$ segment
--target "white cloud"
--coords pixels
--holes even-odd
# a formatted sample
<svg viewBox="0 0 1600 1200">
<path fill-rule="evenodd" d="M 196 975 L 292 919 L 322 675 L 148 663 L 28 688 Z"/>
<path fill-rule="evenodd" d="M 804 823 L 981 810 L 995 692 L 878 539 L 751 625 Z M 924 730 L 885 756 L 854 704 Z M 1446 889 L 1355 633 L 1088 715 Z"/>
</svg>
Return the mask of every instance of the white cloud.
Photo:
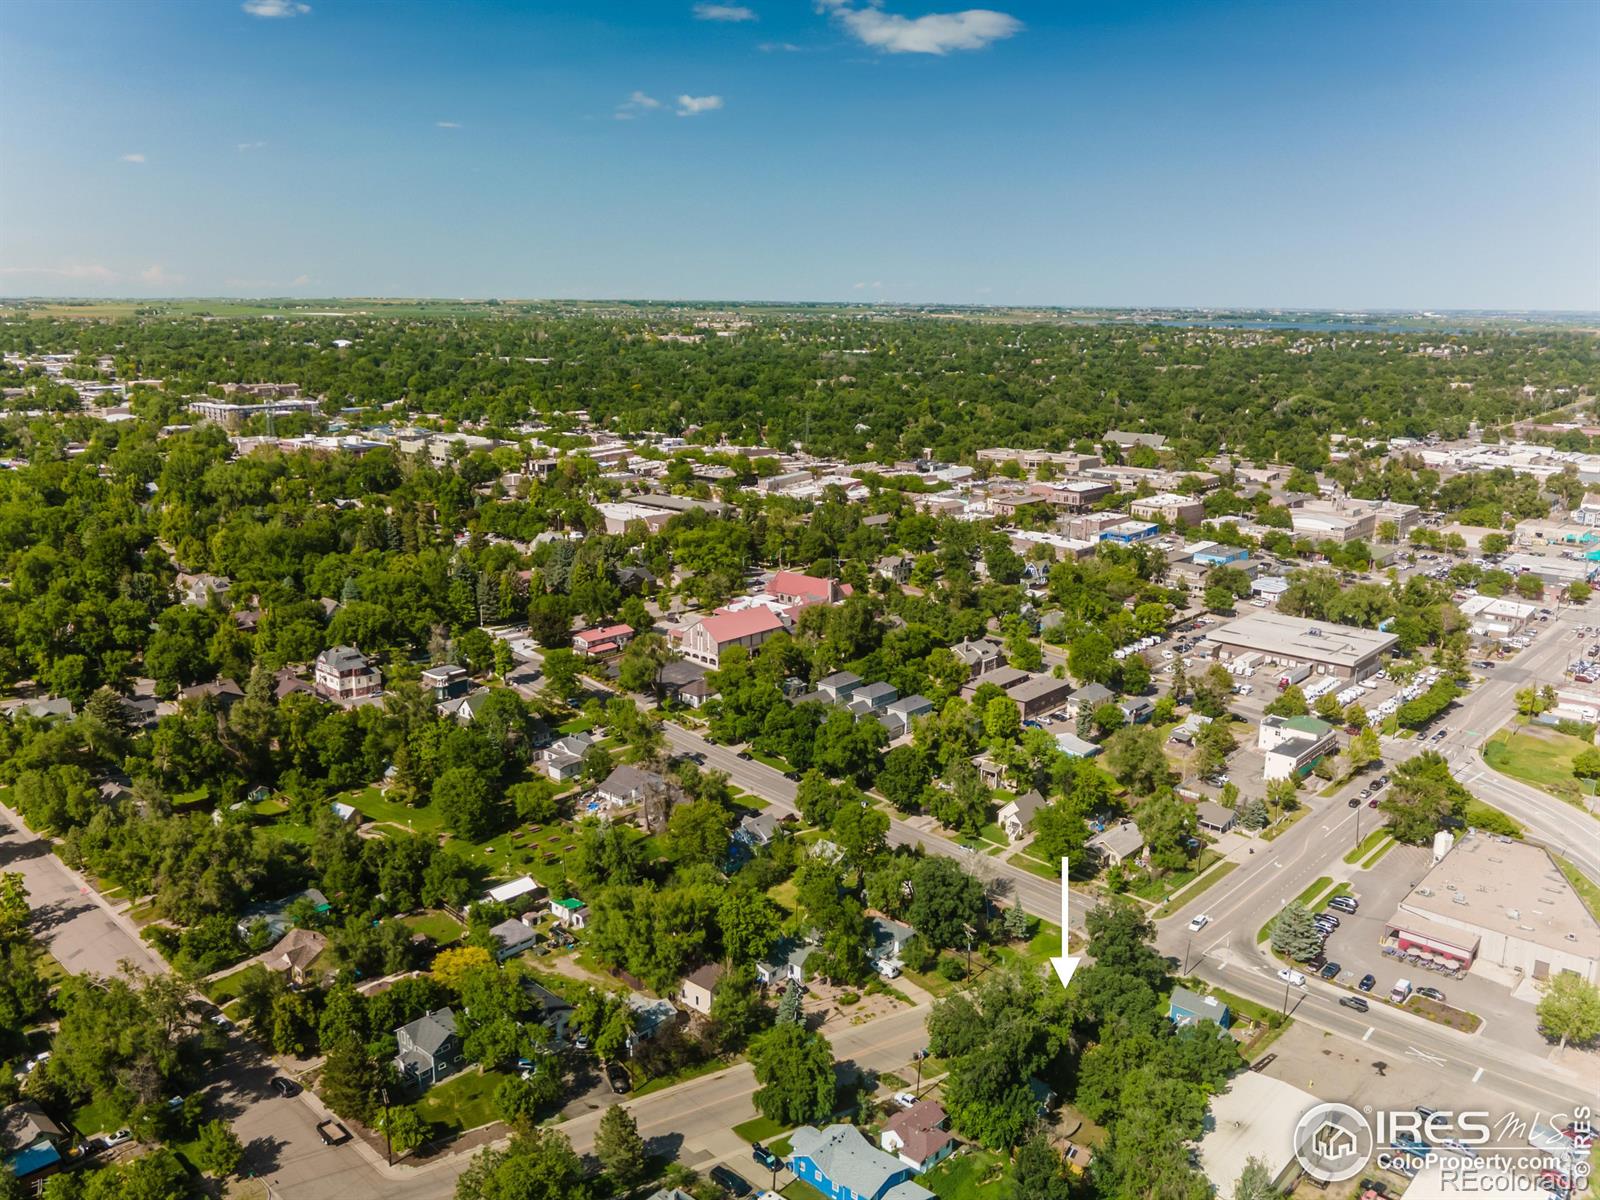
<svg viewBox="0 0 1600 1200">
<path fill-rule="evenodd" d="M 796 44 L 785 42 L 765 42 L 759 44 L 757 48 L 764 53 L 782 52 L 791 53 L 800 52 L 802 48 Z"/>
<path fill-rule="evenodd" d="M 865 45 L 890 53 L 915 53 L 943 55 L 952 51 L 981 49 L 995 41 L 1011 37 L 1023 28 L 1022 22 L 1009 14 L 987 9 L 972 9 L 951 13 L 935 13 L 917 17 L 909 17 L 883 11 L 875 2 L 866 7 L 854 7 L 850 0 L 822 0 L 819 6 L 832 12 L 845 29 Z"/>
<path fill-rule="evenodd" d="M 311 5 L 296 0 L 245 0 L 241 6 L 243 11 L 256 17 L 273 19 L 280 18 L 289 18 L 311 12 Z"/>
<path fill-rule="evenodd" d="M 291 286 L 298 287 L 303 287 L 308 285 L 312 282 L 311 277 L 307 274 L 302 273 L 294 278 L 291 282 Z"/>
<path fill-rule="evenodd" d="M 660 108 L 662 102 L 640 90 L 635 90 L 630 95 L 629 99 L 616 107 L 613 114 L 615 120 L 632 120 L 641 113 Z"/>
<path fill-rule="evenodd" d="M 144 283 L 155 286 L 166 285 L 175 285 L 182 282 L 183 276 L 170 274 L 161 265 L 153 265 L 140 272 L 139 277 Z"/>
<path fill-rule="evenodd" d="M 34 267 L 12 266 L 0 267 L 0 276 L 36 276 L 53 278 L 110 282 L 119 278 L 116 272 L 101 264 L 76 264 L 62 267 Z"/>
<path fill-rule="evenodd" d="M 146 156 L 142 153 L 129 153 L 121 156 L 121 161 L 133 164 L 144 164 L 146 161 Z"/>
<path fill-rule="evenodd" d="M 244 153 L 256 150 L 265 147 L 266 143 L 263 141 L 255 141 L 253 142 L 241 142 L 236 145 L 237 152 Z"/>
<path fill-rule="evenodd" d="M 677 96 L 677 115 L 681 117 L 696 116 L 723 108 L 724 100 L 720 95 L 694 96 L 685 94 Z"/>
<path fill-rule="evenodd" d="M 757 15 L 751 8 L 741 5 L 701 2 L 694 5 L 693 12 L 696 19 L 704 21 L 737 23 L 754 21 L 758 19 Z"/>
<path fill-rule="evenodd" d="M 463 127 L 459 122 L 451 121 L 441 120 L 435 122 L 435 127 L 443 129 L 459 129 Z"/>
</svg>

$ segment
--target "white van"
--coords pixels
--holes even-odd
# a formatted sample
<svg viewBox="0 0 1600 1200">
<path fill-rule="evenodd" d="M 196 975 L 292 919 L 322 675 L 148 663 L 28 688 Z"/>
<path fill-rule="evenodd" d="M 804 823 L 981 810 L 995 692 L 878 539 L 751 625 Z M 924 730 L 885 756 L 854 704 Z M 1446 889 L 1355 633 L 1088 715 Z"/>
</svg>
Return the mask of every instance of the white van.
<svg viewBox="0 0 1600 1200">
<path fill-rule="evenodd" d="M 1391 990 L 1389 999 L 1392 1003 L 1403 1004 L 1412 993 L 1413 987 L 1409 980 L 1402 978 L 1397 981 Z"/>
</svg>

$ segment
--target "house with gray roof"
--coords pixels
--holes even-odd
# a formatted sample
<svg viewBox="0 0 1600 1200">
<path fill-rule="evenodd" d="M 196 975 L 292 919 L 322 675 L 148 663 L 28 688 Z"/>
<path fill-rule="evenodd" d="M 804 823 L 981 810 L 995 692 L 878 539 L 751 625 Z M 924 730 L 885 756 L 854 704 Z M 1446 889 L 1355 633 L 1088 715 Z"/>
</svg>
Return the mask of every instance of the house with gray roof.
<svg viewBox="0 0 1600 1200">
<path fill-rule="evenodd" d="M 913 1181 L 914 1168 L 871 1144 L 855 1125 L 835 1124 L 820 1130 L 810 1125 L 800 1126 L 791 1136 L 790 1166 L 793 1173 L 832 1200 L 934 1200 L 934 1193 Z"/>
<path fill-rule="evenodd" d="M 784 938 L 775 944 L 765 960 L 757 964 L 755 969 L 759 981 L 765 984 L 784 984 L 791 980 L 799 982 L 804 980 L 806 974 L 805 963 L 816 947 L 797 938 Z"/>
<path fill-rule="evenodd" d="M 464 1061 L 454 1012 L 448 1007 L 431 1012 L 395 1030 L 398 1052 L 394 1062 L 403 1080 L 424 1090 L 460 1068 Z"/>
<path fill-rule="evenodd" d="M 904 945 L 916 932 L 911 926 L 880 916 L 868 918 L 868 933 L 871 940 L 871 957 L 886 963 L 898 962 Z"/>
<path fill-rule="evenodd" d="M 491 928 L 489 932 L 495 943 L 494 953 L 497 960 L 503 961 L 525 951 L 533 946 L 538 940 L 537 934 L 529 925 L 520 920 L 512 918 L 501 922 Z"/>
<path fill-rule="evenodd" d="M 1089 839 L 1088 846 L 1096 851 L 1107 864 L 1115 865 L 1139 856 L 1144 849 L 1144 839 L 1136 824 L 1130 820 L 1124 820 Z"/>
<path fill-rule="evenodd" d="M 818 683 L 816 691 L 829 703 L 847 703 L 862 685 L 862 678 L 853 672 L 841 671 L 826 676 Z"/>
<path fill-rule="evenodd" d="M 777 836 L 780 824 L 776 818 L 765 812 L 745 814 L 734 831 L 734 838 L 753 849 L 769 845 Z"/>
<path fill-rule="evenodd" d="M 1021 840 L 1030 830 L 1035 813 L 1047 802 L 1037 790 L 1029 790 L 1001 808 L 997 815 L 997 821 L 1005 831 L 1010 841 L 1015 842 Z"/>
</svg>

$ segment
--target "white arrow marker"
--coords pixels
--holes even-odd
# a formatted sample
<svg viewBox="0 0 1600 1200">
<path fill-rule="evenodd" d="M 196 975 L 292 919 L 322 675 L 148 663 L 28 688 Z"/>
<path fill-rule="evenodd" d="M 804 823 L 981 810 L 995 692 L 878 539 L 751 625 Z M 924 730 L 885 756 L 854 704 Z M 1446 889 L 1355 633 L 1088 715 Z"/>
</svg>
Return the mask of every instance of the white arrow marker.
<svg viewBox="0 0 1600 1200">
<path fill-rule="evenodd" d="M 1061 867 L 1062 906 L 1061 925 L 1062 950 L 1061 955 L 1050 960 L 1064 987 L 1068 985 L 1081 960 L 1078 956 L 1069 956 L 1069 922 L 1070 890 L 1068 886 L 1068 860 L 1063 856 Z"/>
</svg>

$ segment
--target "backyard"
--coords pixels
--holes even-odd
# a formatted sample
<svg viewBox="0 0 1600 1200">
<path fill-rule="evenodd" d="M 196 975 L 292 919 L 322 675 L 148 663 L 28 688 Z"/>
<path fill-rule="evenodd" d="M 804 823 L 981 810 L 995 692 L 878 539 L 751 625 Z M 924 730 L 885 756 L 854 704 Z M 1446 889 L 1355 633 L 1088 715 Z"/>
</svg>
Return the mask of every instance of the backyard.
<svg viewBox="0 0 1600 1200">
<path fill-rule="evenodd" d="M 415 1106 L 420 1116 L 432 1126 L 435 1137 L 459 1133 L 485 1125 L 497 1119 L 493 1098 L 495 1088 L 508 1077 L 500 1073 L 484 1072 L 470 1067 L 455 1077 L 435 1085 L 422 1094 Z"/>
</svg>

